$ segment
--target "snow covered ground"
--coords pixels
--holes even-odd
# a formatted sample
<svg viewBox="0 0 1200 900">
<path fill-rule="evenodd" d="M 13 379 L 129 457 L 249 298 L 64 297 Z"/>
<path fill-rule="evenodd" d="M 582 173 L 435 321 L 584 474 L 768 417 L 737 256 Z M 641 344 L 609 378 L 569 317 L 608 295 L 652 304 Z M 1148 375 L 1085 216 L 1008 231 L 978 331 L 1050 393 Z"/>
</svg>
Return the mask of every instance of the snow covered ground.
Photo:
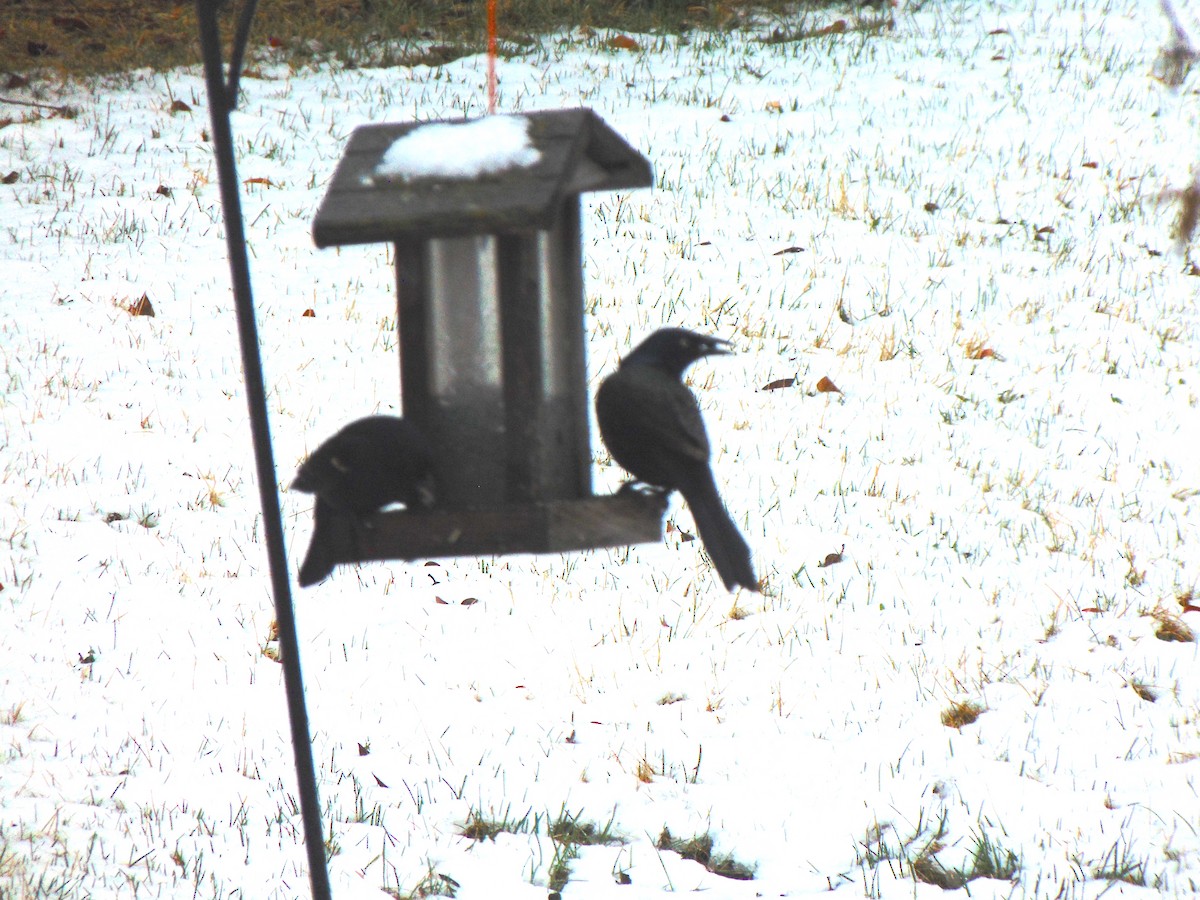
<svg viewBox="0 0 1200 900">
<path fill-rule="evenodd" d="M 1014 0 L 1010 3 L 926 3 L 898 11 L 894 31 L 764 42 L 785 21 L 735 33 L 635 37 L 640 50 L 606 46 L 607 33 L 556 35 L 500 64 L 502 111 L 589 105 L 655 163 L 654 190 L 588 196 L 584 209 L 591 384 L 652 329 L 669 322 L 730 338 L 739 355 L 699 363 L 690 375 L 708 421 L 718 479 L 766 580 L 763 595 L 727 595 L 699 549 L 673 529 L 663 544 L 558 556 L 442 560 L 346 569 L 295 598 L 335 897 L 545 898 L 555 861 L 570 863 L 565 898 L 648 898 L 697 891 L 708 897 L 930 897 L 969 882 L 971 896 L 1079 897 L 1195 892 L 1200 884 L 1200 677 L 1193 595 L 1200 577 L 1200 284 L 1170 235 L 1197 146 L 1196 97 L 1152 77 L 1168 31 L 1155 3 Z M 0 273 L 0 898 L 300 898 L 308 889 L 218 199 L 200 72 L 126 75 L 9 95 L 75 106 L 76 118 L 5 105 L 0 155 Z M 487 64 L 475 56 L 438 68 L 292 70 L 266 57 L 255 63 L 234 121 L 280 488 L 309 450 L 354 416 L 397 410 L 398 386 L 389 248 L 314 250 L 310 222 L 351 130 L 362 123 L 479 115 Z M 659 845 L 664 826 L 678 839 L 707 836 L 755 878 L 732 880 Z M 310 497 L 282 494 L 292 573 L 309 539 Z M 608 845 L 551 838 L 548 826 L 564 818 L 615 838 Z M 596 445 L 598 490 L 623 478 Z M 490 840 L 462 836 L 468 821 L 509 827 Z M 689 514 L 675 502 L 669 520 L 690 532 Z M 156 318 L 125 310 L 146 294 Z"/>
</svg>

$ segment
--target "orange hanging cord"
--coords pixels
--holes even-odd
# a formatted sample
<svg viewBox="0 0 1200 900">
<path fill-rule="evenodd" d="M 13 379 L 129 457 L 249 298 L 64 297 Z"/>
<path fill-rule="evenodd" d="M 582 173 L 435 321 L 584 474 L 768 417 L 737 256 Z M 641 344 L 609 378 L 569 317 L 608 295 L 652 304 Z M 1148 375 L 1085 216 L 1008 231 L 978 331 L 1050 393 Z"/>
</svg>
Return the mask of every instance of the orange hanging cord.
<svg viewBox="0 0 1200 900">
<path fill-rule="evenodd" d="M 497 82 L 496 73 L 497 37 L 496 22 L 496 12 L 497 0 L 487 0 L 487 28 L 488 32 L 487 59 L 488 114 L 494 114 L 496 107 Z"/>
</svg>

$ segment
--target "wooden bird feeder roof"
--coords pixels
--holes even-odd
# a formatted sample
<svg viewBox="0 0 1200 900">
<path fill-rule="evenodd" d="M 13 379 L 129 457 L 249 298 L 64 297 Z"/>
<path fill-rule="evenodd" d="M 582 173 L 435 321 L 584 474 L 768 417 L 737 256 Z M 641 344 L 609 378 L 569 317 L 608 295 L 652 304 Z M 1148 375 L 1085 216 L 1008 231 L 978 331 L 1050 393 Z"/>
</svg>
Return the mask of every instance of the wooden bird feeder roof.
<svg viewBox="0 0 1200 900">
<path fill-rule="evenodd" d="M 649 161 L 588 108 L 527 112 L 529 142 L 541 153 L 537 163 L 475 178 L 421 178 L 408 181 L 374 176 L 382 156 L 396 140 L 424 123 L 377 124 L 358 127 L 353 133 L 314 221 L 313 234 L 318 247 L 393 241 L 399 238 L 427 238 L 523 232 L 551 229 L 566 197 L 589 191 L 651 186 L 654 177 Z"/>
</svg>

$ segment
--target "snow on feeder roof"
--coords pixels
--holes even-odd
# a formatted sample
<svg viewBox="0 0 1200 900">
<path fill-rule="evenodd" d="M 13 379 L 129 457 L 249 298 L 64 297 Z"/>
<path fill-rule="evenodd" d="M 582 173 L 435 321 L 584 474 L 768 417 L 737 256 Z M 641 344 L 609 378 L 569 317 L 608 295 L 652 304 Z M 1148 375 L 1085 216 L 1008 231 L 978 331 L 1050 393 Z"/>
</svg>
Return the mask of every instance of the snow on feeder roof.
<svg viewBox="0 0 1200 900">
<path fill-rule="evenodd" d="M 517 116 L 491 116 L 484 119 L 459 123 L 436 123 L 421 125 L 398 137 L 387 149 L 368 180 L 372 185 L 384 180 L 411 181 L 430 178 L 443 180 L 474 179 L 516 168 L 528 168 L 540 160 L 541 154 L 531 143 L 529 137 L 529 119 Z"/>
</svg>

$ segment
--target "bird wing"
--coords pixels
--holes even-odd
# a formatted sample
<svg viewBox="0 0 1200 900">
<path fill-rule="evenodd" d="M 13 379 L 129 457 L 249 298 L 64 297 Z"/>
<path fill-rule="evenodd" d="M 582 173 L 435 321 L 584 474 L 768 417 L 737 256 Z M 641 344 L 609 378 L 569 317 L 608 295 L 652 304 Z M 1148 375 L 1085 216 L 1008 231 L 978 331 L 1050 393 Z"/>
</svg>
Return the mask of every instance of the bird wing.
<svg viewBox="0 0 1200 900">
<path fill-rule="evenodd" d="M 673 483 L 674 478 L 664 478 L 659 463 L 668 463 L 671 459 L 707 463 L 709 455 L 709 444 L 698 404 L 689 390 L 676 378 L 649 366 L 625 366 L 604 381 L 597 396 L 597 411 L 606 445 L 615 459 L 641 480 L 661 485 Z M 647 448 L 655 448 L 659 453 L 647 454 Z M 648 463 L 658 472 L 646 471 Z"/>
</svg>

